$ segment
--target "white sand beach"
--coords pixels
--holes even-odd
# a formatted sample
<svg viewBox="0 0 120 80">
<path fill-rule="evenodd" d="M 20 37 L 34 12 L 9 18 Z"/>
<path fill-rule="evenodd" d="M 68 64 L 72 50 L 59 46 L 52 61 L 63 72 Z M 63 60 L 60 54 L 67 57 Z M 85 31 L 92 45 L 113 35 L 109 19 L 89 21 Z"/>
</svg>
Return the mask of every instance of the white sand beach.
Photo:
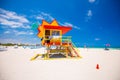
<svg viewBox="0 0 120 80">
<path fill-rule="evenodd" d="M 82 57 L 81 59 L 65 59 L 47 60 L 36 60 L 30 61 L 30 59 L 34 54 L 43 53 L 44 53 L 44 50 L 42 49 L 31 49 L 27 48 L 25 49 L 21 47 L 15 49 L 11 47 L 10 47 L 6 50 L 8 51 L 1 51 L 0 54 L 0 80 L 120 80 L 120 62 L 119 64 L 120 58 L 120 50 L 111 49 L 107 51 L 106 51 L 103 49 L 94 49 L 96 48 L 90 49 L 85 49 L 81 48 L 79 49 Z M 99 64 L 99 69 L 96 69 L 96 65 Z"/>
</svg>

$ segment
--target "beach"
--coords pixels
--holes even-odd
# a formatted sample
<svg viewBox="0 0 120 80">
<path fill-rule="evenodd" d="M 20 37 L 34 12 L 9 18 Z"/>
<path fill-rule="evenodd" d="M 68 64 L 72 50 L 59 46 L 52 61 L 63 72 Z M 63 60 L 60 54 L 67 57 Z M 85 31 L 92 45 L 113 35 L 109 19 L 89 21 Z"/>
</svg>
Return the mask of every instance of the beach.
<svg viewBox="0 0 120 80">
<path fill-rule="evenodd" d="M 12 47 L 8 47 L 7 50 L 8 51 L 1 51 L 0 54 L 0 80 L 120 80 L 120 75 L 119 77 L 120 69 L 120 62 L 119 64 L 120 58 L 120 50 L 115 49 L 105 50 L 103 48 L 99 49 L 95 48 L 87 48 L 89 49 L 83 48 L 79 48 L 80 52 L 80 55 L 83 57 L 79 59 L 63 59 L 45 60 L 41 60 L 35 59 L 37 60 L 30 61 L 31 57 L 35 55 L 36 54 L 41 54 L 45 52 L 43 48 L 35 49 L 26 48 L 26 49 L 19 47 L 16 49 Z M 97 69 L 96 67 L 98 63 L 99 68 Z"/>
</svg>

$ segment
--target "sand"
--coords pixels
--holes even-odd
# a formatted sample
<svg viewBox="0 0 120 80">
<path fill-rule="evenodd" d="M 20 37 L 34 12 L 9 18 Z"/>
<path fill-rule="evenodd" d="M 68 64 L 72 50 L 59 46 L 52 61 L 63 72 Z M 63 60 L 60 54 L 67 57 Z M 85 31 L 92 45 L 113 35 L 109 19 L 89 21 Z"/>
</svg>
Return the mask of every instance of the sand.
<svg viewBox="0 0 120 80">
<path fill-rule="evenodd" d="M 47 60 L 38 60 L 30 61 L 30 58 L 35 54 L 40 53 L 44 53 L 44 49 L 31 49 L 27 48 L 25 49 L 21 47 L 17 48 L 19 49 L 14 49 L 13 47 L 9 47 L 7 51 L 1 51 L 0 54 L 0 80 L 120 80 L 120 62 L 119 64 L 120 58 L 120 50 L 114 50 L 110 49 L 109 51 L 105 51 L 104 49 L 94 49 L 96 48 L 91 49 L 87 49 L 79 48 L 82 58 L 80 59 L 65 59 Z M 99 64 L 99 69 L 96 69 L 96 65 Z"/>
</svg>

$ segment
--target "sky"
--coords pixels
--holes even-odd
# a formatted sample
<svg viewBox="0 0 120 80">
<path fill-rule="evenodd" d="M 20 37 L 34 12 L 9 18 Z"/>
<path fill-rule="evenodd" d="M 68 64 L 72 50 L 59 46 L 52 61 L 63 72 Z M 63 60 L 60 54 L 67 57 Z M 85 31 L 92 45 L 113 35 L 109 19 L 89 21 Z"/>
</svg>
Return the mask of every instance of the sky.
<svg viewBox="0 0 120 80">
<path fill-rule="evenodd" d="M 31 27 L 35 22 L 39 22 L 40 25 L 43 19 L 49 22 L 50 22 L 55 19 L 56 19 L 61 26 L 71 26 L 72 28 L 73 29 L 64 35 L 65 36 L 72 36 L 72 41 L 76 44 L 83 46 L 83 45 L 94 46 L 103 46 L 108 43 L 113 47 L 120 47 L 120 1 L 118 0 L 0 0 L 0 43 L 16 43 L 35 44 L 40 44 L 40 38 L 36 37 L 38 32 L 36 28 L 35 30 L 31 29 Z"/>
</svg>

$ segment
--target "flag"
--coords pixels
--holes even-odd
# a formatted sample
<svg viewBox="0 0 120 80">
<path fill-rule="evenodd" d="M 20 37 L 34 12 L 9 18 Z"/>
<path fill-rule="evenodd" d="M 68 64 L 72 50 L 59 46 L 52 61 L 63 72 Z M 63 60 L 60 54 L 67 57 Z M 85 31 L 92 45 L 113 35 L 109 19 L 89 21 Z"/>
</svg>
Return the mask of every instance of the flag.
<svg viewBox="0 0 120 80">
<path fill-rule="evenodd" d="M 39 22 L 34 23 L 32 24 L 32 28 L 30 29 L 34 29 L 33 30 L 38 28 L 39 24 Z"/>
</svg>

